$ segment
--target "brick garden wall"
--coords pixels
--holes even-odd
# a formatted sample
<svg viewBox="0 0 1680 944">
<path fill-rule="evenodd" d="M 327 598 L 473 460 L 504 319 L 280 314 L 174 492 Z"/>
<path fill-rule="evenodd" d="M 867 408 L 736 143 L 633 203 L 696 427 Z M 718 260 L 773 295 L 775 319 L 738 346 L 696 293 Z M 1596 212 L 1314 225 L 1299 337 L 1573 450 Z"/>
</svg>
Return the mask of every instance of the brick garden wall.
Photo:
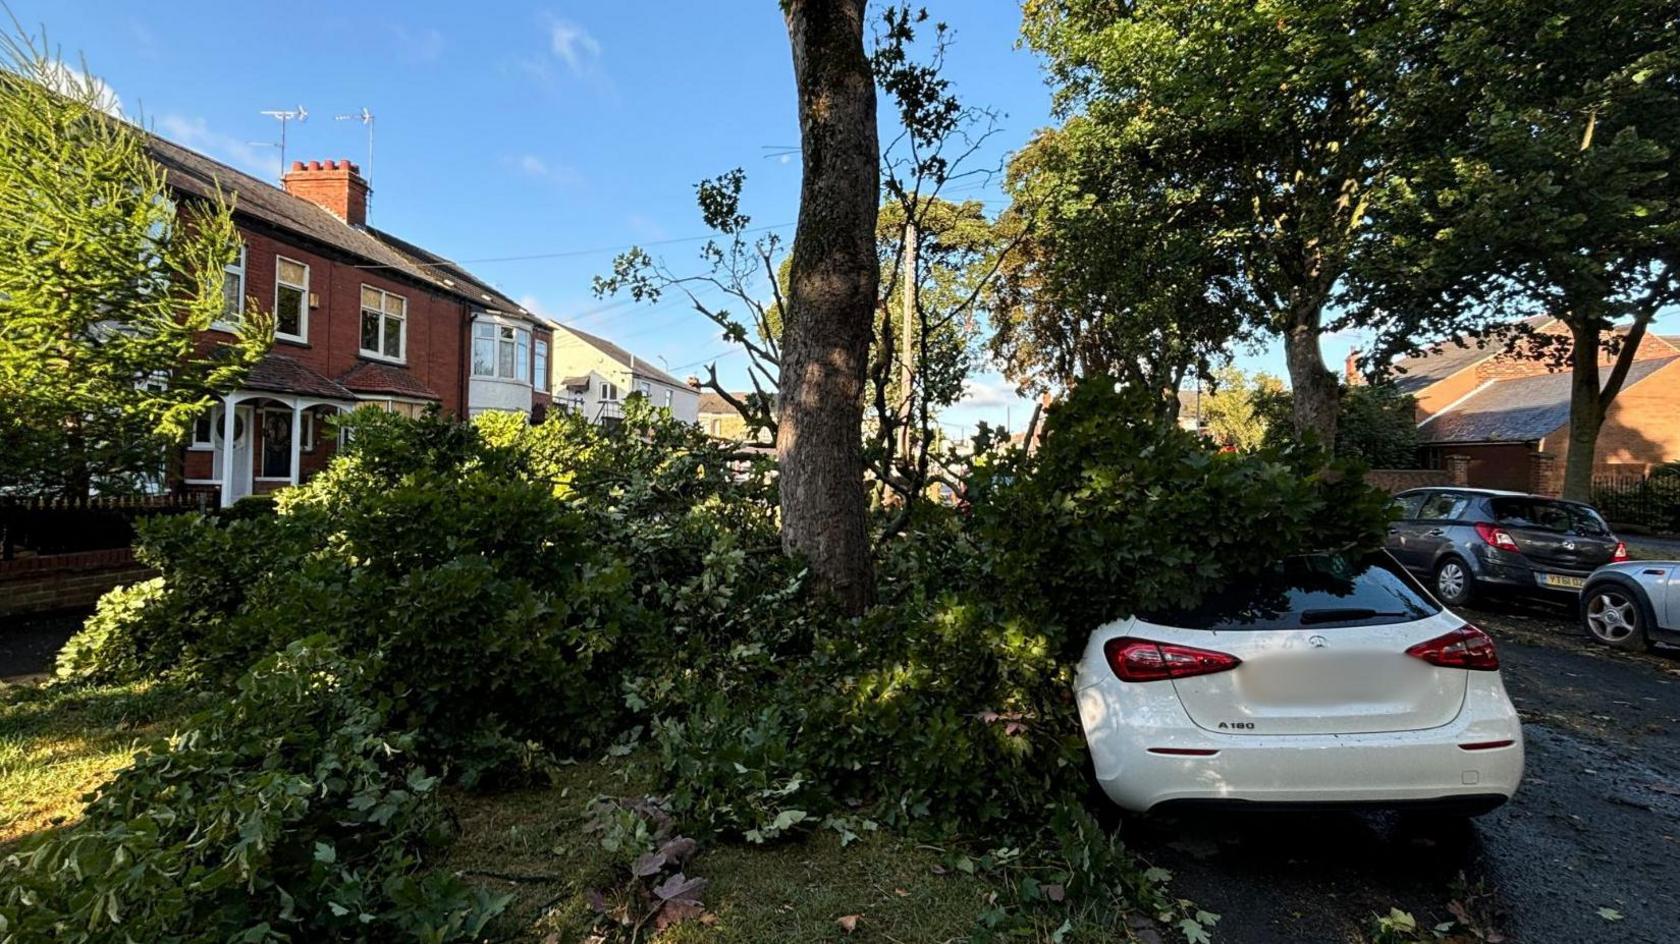
<svg viewBox="0 0 1680 944">
<path fill-rule="evenodd" d="M 92 606 L 106 591 L 155 576 L 155 572 L 135 560 L 132 548 L 27 557 L 0 563 L 0 617 L 18 616 Z"/>
</svg>

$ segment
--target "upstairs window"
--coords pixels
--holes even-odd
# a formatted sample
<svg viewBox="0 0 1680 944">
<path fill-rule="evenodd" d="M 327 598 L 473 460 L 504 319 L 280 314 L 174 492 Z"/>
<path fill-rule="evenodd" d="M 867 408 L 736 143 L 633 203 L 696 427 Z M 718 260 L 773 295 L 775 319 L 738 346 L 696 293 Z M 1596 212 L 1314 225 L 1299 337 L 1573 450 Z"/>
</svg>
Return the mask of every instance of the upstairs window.
<svg viewBox="0 0 1680 944">
<path fill-rule="evenodd" d="M 538 339 L 534 341 L 533 370 L 533 385 L 536 390 L 547 391 L 549 387 L 548 380 L 548 342 Z"/>
<path fill-rule="evenodd" d="M 245 294 L 246 248 L 241 244 L 236 259 L 224 267 L 223 294 L 223 309 L 222 322 L 232 325 L 239 323 L 242 319 Z"/>
<path fill-rule="evenodd" d="M 477 376 L 519 381 L 529 383 L 531 367 L 530 335 L 527 330 L 487 321 L 476 323 L 473 328 L 473 374 Z"/>
<path fill-rule="evenodd" d="M 283 257 L 276 256 L 275 331 L 277 337 L 299 341 L 307 341 L 308 296 L 309 292 L 309 267 L 305 264 Z"/>
<path fill-rule="evenodd" d="M 363 355 L 400 362 L 404 360 L 406 332 L 406 301 L 403 297 L 364 284 L 361 288 L 361 331 L 360 350 Z"/>
</svg>

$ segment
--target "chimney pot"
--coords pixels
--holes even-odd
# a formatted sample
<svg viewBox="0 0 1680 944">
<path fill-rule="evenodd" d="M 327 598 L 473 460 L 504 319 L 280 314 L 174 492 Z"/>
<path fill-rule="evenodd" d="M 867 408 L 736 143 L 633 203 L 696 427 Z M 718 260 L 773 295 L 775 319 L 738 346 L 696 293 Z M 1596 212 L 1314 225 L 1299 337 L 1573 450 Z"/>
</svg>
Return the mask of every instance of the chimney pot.
<svg viewBox="0 0 1680 944">
<path fill-rule="evenodd" d="M 309 167 L 310 170 L 318 171 L 322 169 L 322 163 L 318 160 L 311 160 Z"/>
<path fill-rule="evenodd" d="M 291 167 L 292 171 L 302 171 L 306 168 L 304 162 L 300 160 L 294 160 Z"/>
</svg>

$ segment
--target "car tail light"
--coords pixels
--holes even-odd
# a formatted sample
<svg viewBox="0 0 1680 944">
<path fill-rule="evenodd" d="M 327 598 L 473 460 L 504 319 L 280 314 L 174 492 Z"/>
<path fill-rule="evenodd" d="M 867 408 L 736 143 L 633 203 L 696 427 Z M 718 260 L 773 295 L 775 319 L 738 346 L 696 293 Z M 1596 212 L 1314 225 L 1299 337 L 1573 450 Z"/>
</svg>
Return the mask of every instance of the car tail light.
<svg viewBox="0 0 1680 944">
<path fill-rule="evenodd" d="M 1629 556 L 1625 542 L 1618 541 L 1613 552 L 1611 559 L 1611 563 L 1624 562 L 1628 560 Z"/>
<path fill-rule="evenodd" d="M 1437 666 L 1475 670 L 1490 671 L 1499 669 L 1499 661 L 1493 639 L 1484 632 L 1467 624 L 1449 633 L 1417 644 L 1407 649 L 1406 654 Z"/>
<path fill-rule="evenodd" d="M 1125 682 L 1142 682 L 1184 678 L 1227 671 L 1238 666 L 1242 660 L 1230 654 L 1181 645 L 1126 637 L 1109 640 L 1104 647 L 1105 656 L 1116 677 Z"/>
<path fill-rule="evenodd" d="M 1476 531 L 1485 543 L 1501 550 L 1520 553 L 1520 549 L 1512 537 L 1504 529 L 1489 523 L 1478 523 L 1474 525 Z"/>
</svg>

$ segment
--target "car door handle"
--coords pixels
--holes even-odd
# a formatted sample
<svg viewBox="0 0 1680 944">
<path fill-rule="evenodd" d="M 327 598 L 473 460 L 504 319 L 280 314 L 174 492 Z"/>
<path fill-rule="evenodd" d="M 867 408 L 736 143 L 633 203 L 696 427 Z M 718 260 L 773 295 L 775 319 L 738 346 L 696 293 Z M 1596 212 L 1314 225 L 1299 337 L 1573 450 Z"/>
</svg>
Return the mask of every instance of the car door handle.
<svg viewBox="0 0 1680 944">
<path fill-rule="evenodd" d="M 1389 535 L 1396 535 L 1401 533 L 1399 527 L 1391 527 L 1386 530 Z"/>
<path fill-rule="evenodd" d="M 1444 529 L 1438 528 L 1431 528 L 1426 533 L 1431 536 L 1441 536 L 1445 535 Z"/>
</svg>

